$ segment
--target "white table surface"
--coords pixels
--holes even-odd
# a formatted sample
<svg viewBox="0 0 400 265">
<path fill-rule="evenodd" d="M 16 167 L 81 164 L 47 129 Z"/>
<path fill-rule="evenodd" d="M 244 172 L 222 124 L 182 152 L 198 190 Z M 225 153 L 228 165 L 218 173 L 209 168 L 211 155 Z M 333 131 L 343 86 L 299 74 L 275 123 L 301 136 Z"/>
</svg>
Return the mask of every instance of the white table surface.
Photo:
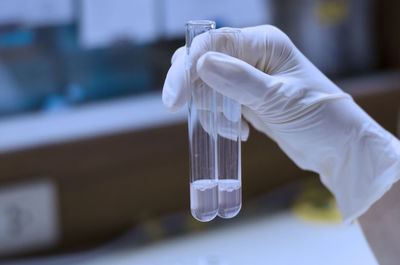
<svg viewBox="0 0 400 265">
<path fill-rule="evenodd" d="M 315 264 L 332 265 L 352 265 L 356 264 L 369 265 L 376 265 L 377 263 L 366 241 L 358 224 L 347 226 L 340 224 L 307 223 L 289 212 L 283 212 L 278 214 L 250 219 L 225 226 L 221 225 L 217 228 L 161 241 L 144 247 L 136 248 L 127 246 L 109 251 L 98 251 L 94 254 L 70 257 L 63 257 L 26 262 L 7 263 L 7 265 L 44 264 L 109 265 L 126 265 L 130 264 L 147 265 L 240 265 L 262 264 L 285 265 L 311 265 Z"/>
</svg>

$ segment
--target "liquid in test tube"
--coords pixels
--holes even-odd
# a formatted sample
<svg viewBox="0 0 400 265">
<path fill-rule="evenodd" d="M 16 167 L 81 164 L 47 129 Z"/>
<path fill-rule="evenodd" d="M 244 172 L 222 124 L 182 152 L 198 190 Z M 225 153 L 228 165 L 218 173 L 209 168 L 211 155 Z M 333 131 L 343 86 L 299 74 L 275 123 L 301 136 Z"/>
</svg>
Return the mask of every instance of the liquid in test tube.
<svg viewBox="0 0 400 265">
<path fill-rule="evenodd" d="M 217 213 L 218 205 L 218 185 L 217 181 L 213 180 L 204 179 L 202 180 L 196 180 L 190 184 L 190 189 L 191 211 L 193 216 L 197 219 L 201 221 L 208 221 L 214 219 Z"/>
</svg>

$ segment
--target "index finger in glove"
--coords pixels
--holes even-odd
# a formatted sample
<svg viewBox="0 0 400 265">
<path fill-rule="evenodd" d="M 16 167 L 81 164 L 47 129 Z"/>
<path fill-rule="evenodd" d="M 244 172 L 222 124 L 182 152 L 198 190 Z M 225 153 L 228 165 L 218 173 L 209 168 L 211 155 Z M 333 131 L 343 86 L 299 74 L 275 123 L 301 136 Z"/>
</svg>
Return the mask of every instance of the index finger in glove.
<svg viewBox="0 0 400 265">
<path fill-rule="evenodd" d="M 179 48 L 173 55 L 171 60 L 172 64 L 167 74 L 163 89 L 162 98 L 164 105 L 166 109 L 173 112 L 177 111 L 187 103 L 192 93 L 190 86 L 188 86 L 187 71 L 190 71 L 190 78 L 194 85 L 202 82 L 197 74 L 196 65 L 198 59 L 205 53 L 211 50 L 212 47 L 210 34 L 206 32 L 195 37 L 190 47 L 190 54 L 188 54 L 187 48 L 183 47 Z M 222 45 L 227 45 L 226 41 L 216 41 L 213 44 Z M 224 34 L 218 34 L 216 38 L 224 38 Z M 215 31 L 221 31 L 227 28 L 222 28 Z"/>
</svg>

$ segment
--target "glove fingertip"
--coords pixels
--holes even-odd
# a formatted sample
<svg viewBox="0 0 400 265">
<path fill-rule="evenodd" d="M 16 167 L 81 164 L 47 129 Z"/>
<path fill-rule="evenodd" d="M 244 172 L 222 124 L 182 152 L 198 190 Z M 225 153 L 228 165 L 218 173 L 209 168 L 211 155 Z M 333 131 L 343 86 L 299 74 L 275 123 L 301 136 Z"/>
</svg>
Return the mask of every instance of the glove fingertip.
<svg viewBox="0 0 400 265">
<path fill-rule="evenodd" d="M 242 119 L 241 124 L 241 137 L 240 137 L 242 141 L 247 141 L 249 136 L 250 131 L 248 123 Z"/>
<path fill-rule="evenodd" d="M 168 87 L 164 86 L 162 94 L 162 101 L 164 106 L 167 111 L 171 112 L 175 112 L 179 111 L 183 104 L 179 104 L 181 103 L 176 100 L 176 97 L 170 94 L 169 91 Z"/>
<path fill-rule="evenodd" d="M 183 56 L 184 54 L 185 48 L 184 46 L 179 48 L 174 52 L 174 53 L 171 58 L 171 64 L 173 64 L 176 60 L 177 58 Z"/>
</svg>

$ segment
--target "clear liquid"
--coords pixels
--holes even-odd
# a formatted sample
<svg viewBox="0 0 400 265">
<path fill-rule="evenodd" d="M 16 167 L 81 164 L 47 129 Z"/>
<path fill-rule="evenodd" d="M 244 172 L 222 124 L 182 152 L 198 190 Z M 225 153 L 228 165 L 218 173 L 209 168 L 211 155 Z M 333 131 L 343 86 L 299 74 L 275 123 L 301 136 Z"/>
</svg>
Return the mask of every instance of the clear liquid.
<svg viewBox="0 0 400 265">
<path fill-rule="evenodd" d="M 219 206 L 218 215 L 222 218 L 231 218 L 237 215 L 241 208 L 241 180 L 225 179 L 221 179 L 223 180 L 219 180 L 218 187 L 218 194 Z"/>
<path fill-rule="evenodd" d="M 215 218 L 218 212 L 218 185 L 217 181 L 213 180 L 196 180 L 190 184 L 191 211 L 193 217 L 200 221 L 205 222 L 210 221 Z"/>
</svg>

